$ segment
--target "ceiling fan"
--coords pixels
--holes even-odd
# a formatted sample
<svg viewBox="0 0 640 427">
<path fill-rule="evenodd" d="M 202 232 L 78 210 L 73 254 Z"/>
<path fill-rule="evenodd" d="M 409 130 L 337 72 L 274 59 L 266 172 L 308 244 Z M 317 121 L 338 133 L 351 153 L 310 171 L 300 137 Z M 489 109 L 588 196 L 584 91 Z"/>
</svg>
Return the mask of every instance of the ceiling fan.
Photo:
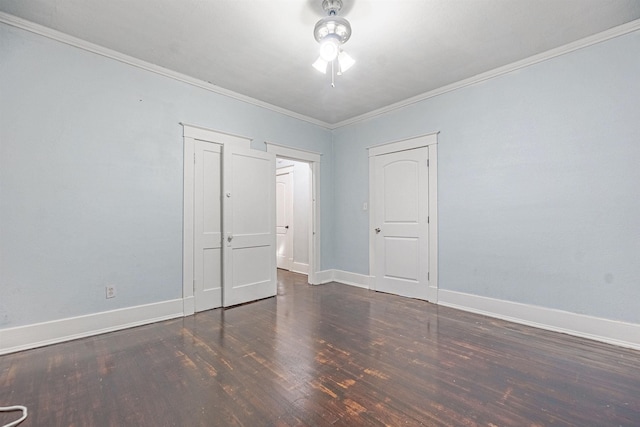
<svg viewBox="0 0 640 427">
<path fill-rule="evenodd" d="M 328 15 L 317 22 L 314 29 L 314 36 L 317 42 L 320 43 L 320 57 L 313 63 L 313 67 L 322 73 L 326 74 L 328 68 L 331 67 L 331 85 L 335 88 L 335 75 L 341 75 L 355 64 L 355 60 L 342 49 L 342 45 L 348 41 L 352 32 L 350 23 L 344 18 L 336 16 L 342 8 L 343 4 L 342 0 L 322 0 L 322 6 L 324 10 Z"/>
</svg>

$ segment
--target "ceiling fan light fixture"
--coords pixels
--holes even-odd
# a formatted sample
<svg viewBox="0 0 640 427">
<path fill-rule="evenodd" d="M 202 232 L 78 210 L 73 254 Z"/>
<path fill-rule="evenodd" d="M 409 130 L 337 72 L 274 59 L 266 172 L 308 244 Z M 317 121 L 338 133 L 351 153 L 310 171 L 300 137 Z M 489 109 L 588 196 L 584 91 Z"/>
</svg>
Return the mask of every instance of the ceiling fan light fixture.
<svg viewBox="0 0 640 427">
<path fill-rule="evenodd" d="M 342 73 L 346 71 L 350 68 L 355 64 L 355 60 L 349 55 L 345 52 L 341 51 L 338 56 L 338 60 L 340 73 Z"/>
<path fill-rule="evenodd" d="M 312 64 L 315 69 L 324 74 L 326 74 L 326 73 L 328 62 L 323 59 L 320 57 Z"/>
<path fill-rule="evenodd" d="M 355 60 L 342 50 L 341 46 L 349 40 L 352 31 L 350 23 L 344 18 L 336 16 L 337 12 L 342 8 L 342 0 L 323 0 L 322 5 L 323 9 L 328 13 L 328 16 L 321 19 L 317 22 L 314 28 L 314 37 L 320 45 L 320 57 L 313 63 L 313 67 L 325 74 L 330 63 L 331 67 L 331 85 L 335 88 L 334 75 L 341 75 L 355 64 Z"/>
</svg>

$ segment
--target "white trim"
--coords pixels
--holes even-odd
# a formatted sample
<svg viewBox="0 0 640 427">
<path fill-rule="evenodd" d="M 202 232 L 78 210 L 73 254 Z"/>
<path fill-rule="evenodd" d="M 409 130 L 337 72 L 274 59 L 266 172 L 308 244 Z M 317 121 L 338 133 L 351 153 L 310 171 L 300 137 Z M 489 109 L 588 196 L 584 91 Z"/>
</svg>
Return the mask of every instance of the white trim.
<svg viewBox="0 0 640 427">
<path fill-rule="evenodd" d="M 333 281 L 348 285 L 366 289 L 370 289 L 371 277 L 368 275 L 364 275 L 356 273 L 349 272 L 341 270 L 333 270 Z"/>
<path fill-rule="evenodd" d="M 319 120 L 240 94 L 200 80 L 141 60 L 83 40 L 52 29 L 14 16 L 0 11 L 0 22 L 112 59 L 142 69 L 206 90 L 263 108 L 328 129 L 333 130 L 369 119 L 446 93 L 490 79 L 587 47 L 639 30 L 640 26 L 640 19 L 630 22 L 559 47 L 454 83 L 433 90 L 363 114 L 335 123 L 330 123 Z"/>
<path fill-rule="evenodd" d="M 320 198 L 320 168 L 321 154 L 269 142 L 265 141 L 266 147 L 266 152 L 275 154 L 278 157 L 284 157 L 294 160 L 305 161 L 310 164 L 311 174 L 310 184 L 311 186 L 311 201 L 309 234 L 308 238 L 309 246 L 308 252 L 309 256 L 309 261 L 307 271 L 309 284 L 317 284 L 322 283 L 318 278 L 317 274 L 321 264 L 321 253 Z"/>
<path fill-rule="evenodd" d="M 311 285 L 317 283 L 315 275 L 321 266 L 321 200 L 320 196 L 321 166 L 320 162 L 311 162 L 311 180 L 310 184 L 311 188 L 311 209 L 309 223 L 309 244 L 308 259 L 309 263 L 308 274 L 308 281 Z"/>
<path fill-rule="evenodd" d="M 365 148 L 369 151 L 369 157 L 377 156 L 396 152 L 409 150 L 437 144 L 437 137 L 440 132 L 435 132 L 427 134 L 420 135 L 400 140 L 382 143 Z"/>
<path fill-rule="evenodd" d="M 296 160 L 300 160 L 308 162 L 320 162 L 321 160 L 322 153 L 301 149 L 265 141 L 264 143 L 267 147 L 267 152 L 271 152 L 276 153 L 276 157 L 282 157 L 291 159 Z"/>
<path fill-rule="evenodd" d="M 189 296 L 184 296 L 183 299 L 183 310 L 184 316 L 191 315 L 195 313 L 195 297 L 196 296 L 193 295 Z M 191 290 L 192 295 L 194 292 L 193 286 Z M 192 277 L 193 275 L 193 270 L 192 272 Z"/>
<path fill-rule="evenodd" d="M 429 286 L 427 292 L 427 300 L 433 303 L 438 302 L 438 246 L 438 195 L 437 170 L 438 160 L 437 151 L 438 147 L 437 143 L 428 145 L 428 151 L 429 165 L 428 169 L 429 179 L 429 205 L 428 209 L 429 221 Z"/>
<path fill-rule="evenodd" d="M 539 328 L 568 334 L 616 345 L 640 350 L 640 324 L 633 324 L 542 307 L 479 296 L 470 294 L 439 289 L 439 303 L 437 304 L 450 307 Z"/>
<path fill-rule="evenodd" d="M 182 283 L 183 293 L 183 311 L 185 316 L 195 314 L 194 282 L 194 259 L 195 229 L 194 206 L 195 178 L 195 139 L 188 137 L 183 137 L 183 146 L 184 155 L 183 160 L 183 270 L 183 279 Z"/>
<path fill-rule="evenodd" d="M 263 108 L 300 120 L 325 128 L 330 129 L 330 125 L 325 122 L 250 97 L 183 74 L 104 47 L 38 24 L 14 16 L 0 11 L 0 22 L 24 30 L 34 33 L 65 44 L 145 70 L 175 80 L 243 102 Z"/>
<path fill-rule="evenodd" d="M 330 269 L 328 270 L 324 270 L 316 272 L 316 282 L 310 284 L 325 284 L 334 281 L 335 271 L 335 270 Z"/>
<path fill-rule="evenodd" d="M 373 146 L 367 147 L 369 158 L 369 274 L 370 280 L 368 288 L 375 291 L 375 214 L 374 189 L 375 160 L 376 156 L 425 147 L 429 148 L 428 153 L 429 164 L 428 168 L 429 186 L 428 214 L 429 218 L 429 276 L 427 292 L 427 301 L 434 303 L 438 303 L 438 245 L 437 168 L 437 154 L 438 132 L 431 133 L 396 141 L 383 143 Z"/>
<path fill-rule="evenodd" d="M 39 347 L 100 334 L 129 328 L 183 316 L 183 299 L 177 299 L 160 302 L 63 319 L 0 330 L 0 354 L 4 354 L 31 349 Z"/>
<path fill-rule="evenodd" d="M 372 118 L 446 93 L 501 76 L 520 69 L 564 55 L 635 31 L 640 30 L 640 18 L 627 23 L 573 42 L 498 68 L 477 75 L 424 93 L 372 111 L 330 125 L 329 128 L 333 130 L 349 125 L 364 121 Z"/>
<path fill-rule="evenodd" d="M 371 276 L 340 270 L 331 269 L 327 270 L 324 270 L 317 273 L 318 284 L 324 284 L 334 282 L 366 289 L 370 289 L 370 284 L 373 283 Z"/>
<path fill-rule="evenodd" d="M 220 144 L 231 143 L 236 145 L 241 148 L 250 149 L 252 138 L 221 131 L 214 130 L 206 127 L 180 122 L 179 124 L 183 126 L 183 137 L 187 137 L 208 142 L 215 142 Z"/>
<path fill-rule="evenodd" d="M 307 275 L 309 270 L 309 265 L 306 263 L 297 262 L 293 261 L 292 266 L 292 272 L 303 274 Z"/>
</svg>

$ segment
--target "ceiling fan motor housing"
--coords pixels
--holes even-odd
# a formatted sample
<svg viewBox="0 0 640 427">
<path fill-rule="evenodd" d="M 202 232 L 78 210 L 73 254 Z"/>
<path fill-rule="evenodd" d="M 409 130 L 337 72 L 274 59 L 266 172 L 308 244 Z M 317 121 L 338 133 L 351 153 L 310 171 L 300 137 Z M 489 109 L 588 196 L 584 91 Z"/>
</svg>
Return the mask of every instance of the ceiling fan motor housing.
<svg viewBox="0 0 640 427">
<path fill-rule="evenodd" d="M 341 44 L 346 42 L 351 37 L 351 27 L 349 22 L 343 18 L 335 16 L 329 16 L 319 20 L 316 24 L 314 30 L 314 36 L 316 41 L 320 42 L 328 36 L 333 36 L 337 38 Z"/>
</svg>

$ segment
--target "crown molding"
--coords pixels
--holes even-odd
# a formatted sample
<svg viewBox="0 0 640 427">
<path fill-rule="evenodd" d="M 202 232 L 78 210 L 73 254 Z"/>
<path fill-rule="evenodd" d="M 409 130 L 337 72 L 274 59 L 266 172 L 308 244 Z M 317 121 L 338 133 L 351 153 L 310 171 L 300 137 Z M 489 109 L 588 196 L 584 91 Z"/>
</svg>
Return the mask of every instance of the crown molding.
<svg viewBox="0 0 640 427">
<path fill-rule="evenodd" d="M 212 92 L 259 107 L 319 126 L 328 129 L 332 128 L 330 124 L 244 95 L 223 88 L 186 75 L 130 56 L 58 31 L 39 24 L 34 23 L 4 12 L 0 12 L 0 22 L 77 48 L 105 57 L 175 80 Z"/>
<path fill-rule="evenodd" d="M 234 99 L 279 113 L 326 129 L 333 130 L 379 116 L 425 100 L 478 83 L 590 46 L 633 32 L 640 30 L 640 19 L 627 23 L 559 47 L 448 85 L 336 123 L 330 123 L 319 120 L 234 92 L 206 82 L 141 60 L 58 31 L 11 15 L 0 11 L 0 22 L 18 28 L 127 64 L 139 68 Z"/>
<path fill-rule="evenodd" d="M 419 102 L 428 99 L 506 74 L 548 60 L 633 32 L 640 30 L 640 19 L 638 19 L 565 45 L 486 72 L 398 102 L 331 125 L 329 129 L 333 130 L 363 121 Z"/>
</svg>

